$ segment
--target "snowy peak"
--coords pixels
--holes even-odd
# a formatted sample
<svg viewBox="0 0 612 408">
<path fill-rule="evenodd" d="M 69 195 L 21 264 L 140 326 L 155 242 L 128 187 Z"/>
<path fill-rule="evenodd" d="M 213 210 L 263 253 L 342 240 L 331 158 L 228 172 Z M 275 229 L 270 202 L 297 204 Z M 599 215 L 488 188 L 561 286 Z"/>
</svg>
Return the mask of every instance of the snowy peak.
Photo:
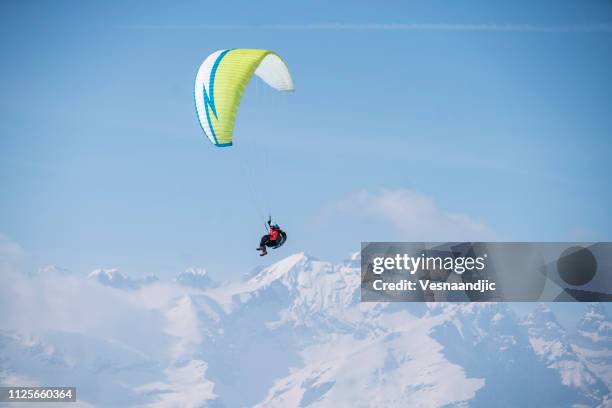
<svg viewBox="0 0 612 408">
<path fill-rule="evenodd" d="M 561 360 L 566 359 L 577 360 L 573 352 L 569 343 L 567 334 L 564 328 L 560 325 L 551 309 L 544 305 L 538 305 L 534 311 L 528 315 L 525 324 L 528 330 L 530 341 L 537 355 L 549 363 L 553 364 Z"/>
<path fill-rule="evenodd" d="M 245 282 L 245 287 L 250 291 L 256 291 L 266 287 L 275 282 L 280 282 L 294 293 L 306 290 L 323 290 L 328 291 L 332 288 L 339 289 L 345 288 L 350 280 L 351 290 L 355 290 L 359 285 L 360 273 L 357 266 L 352 265 L 355 261 L 360 262 L 359 253 L 353 255 L 348 261 L 341 264 L 334 264 L 330 262 L 322 261 L 304 252 L 301 252 L 290 256 L 268 267 L 262 269 Z"/>
<path fill-rule="evenodd" d="M 497 303 L 469 303 L 456 305 L 450 304 L 433 305 L 430 314 L 448 316 L 464 340 L 472 344 L 487 345 L 501 352 L 514 352 L 518 350 L 523 350 L 528 346 L 526 338 L 514 315 L 505 304 Z"/>
<path fill-rule="evenodd" d="M 566 341 L 566 331 L 558 322 L 554 313 L 550 308 L 543 304 L 539 304 L 533 312 L 526 317 L 525 324 L 533 334 L 537 331 L 538 336 L 539 335 L 550 339 L 563 337 Z"/>
<path fill-rule="evenodd" d="M 597 375 L 607 385 L 608 389 L 612 390 L 612 325 L 603 305 L 599 303 L 588 305 L 582 318 L 578 323 L 576 333 L 572 340 L 572 348 L 588 368 Z"/>
<path fill-rule="evenodd" d="M 592 303 L 587 305 L 584 316 L 586 318 L 594 318 L 598 320 L 607 320 L 608 318 L 607 313 L 603 304 L 601 303 Z"/>
<path fill-rule="evenodd" d="M 354 268 L 360 268 L 361 266 L 361 253 L 359 252 L 355 252 L 350 255 L 348 259 L 345 260 L 343 264 L 347 267 Z"/>
<path fill-rule="evenodd" d="M 277 262 L 266 268 L 262 272 L 269 272 L 273 271 L 281 274 L 286 273 L 297 270 L 302 269 L 310 263 L 313 262 L 320 261 L 304 252 L 300 252 L 287 257 Z"/>
<path fill-rule="evenodd" d="M 293 286 L 293 284 L 300 273 L 307 270 L 312 270 L 313 263 L 324 264 L 323 262 L 319 261 L 303 252 L 290 256 L 262 270 L 246 282 L 252 291 L 265 287 L 276 281 L 281 281 L 288 287 Z"/>
<path fill-rule="evenodd" d="M 207 291 L 207 295 L 214 299 L 222 306 L 226 313 L 245 307 L 251 310 L 255 307 L 266 307 L 265 315 L 260 312 L 258 318 L 264 318 L 272 325 L 293 324 L 305 324 L 311 326 L 316 322 L 336 320 L 347 311 L 349 307 L 357 303 L 360 275 L 357 269 L 319 260 L 301 251 L 265 268 L 257 270 L 248 280 L 218 287 Z"/>
<path fill-rule="evenodd" d="M 603 305 L 599 303 L 588 305 L 582 318 L 578 324 L 578 335 L 594 343 L 608 344 L 608 346 L 612 346 L 612 325 Z"/>
<path fill-rule="evenodd" d="M 39 268 L 38 273 L 40 275 L 64 275 L 68 273 L 69 273 L 68 269 L 55 265 L 48 265 L 43 267 Z"/>
<path fill-rule="evenodd" d="M 540 360 L 548 367 L 557 371 L 561 379 L 562 384 L 580 391 L 583 398 L 582 402 L 591 403 L 598 400 L 608 392 L 606 387 L 601 381 L 576 354 L 566 330 L 560 325 L 551 309 L 541 303 L 526 319 L 525 325 L 528 329 L 529 339 L 532 347 Z"/>
<path fill-rule="evenodd" d="M 103 285 L 119 289 L 137 289 L 145 285 L 156 282 L 158 278 L 152 275 L 150 275 L 142 279 L 133 279 L 123 274 L 117 268 L 97 268 L 88 275 L 88 278 L 94 280 Z"/>
<path fill-rule="evenodd" d="M 115 268 L 98 268 L 91 272 L 88 276 L 88 278 L 96 280 L 101 283 L 110 286 L 112 286 L 121 282 L 125 282 L 129 279 L 121 273 Z"/>
<path fill-rule="evenodd" d="M 182 285 L 195 288 L 202 289 L 210 288 L 215 287 L 218 285 L 214 280 L 212 280 L 206 269 L 202 268 L 191 267 L 182 272 L 178 274 L 176 278 L 176 282 Z"/>
</svg>

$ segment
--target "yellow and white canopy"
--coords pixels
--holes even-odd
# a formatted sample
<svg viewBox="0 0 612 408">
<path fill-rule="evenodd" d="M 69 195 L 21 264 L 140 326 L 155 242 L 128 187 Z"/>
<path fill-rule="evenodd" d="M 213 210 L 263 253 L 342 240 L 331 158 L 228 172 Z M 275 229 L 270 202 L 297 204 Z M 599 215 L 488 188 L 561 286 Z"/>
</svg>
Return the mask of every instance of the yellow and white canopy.
<svg viewBox="0 0 612 408">
<path fill-rule="evenodd" d="M 217 51 L 208 56 L 199 68 L 195 82 L 195 102 L 197 115 L 200 125 L 211 142 L 215 145 L 221 147 L 232 145 L 235 116 L 243 93 L 252 76 L 256 75 L 273 88 L 279 91 L 294 91 L 293 82 L 287 66 L 280 56 L 270 50 L 252 49 L 231 49 Z"/>
</svg>

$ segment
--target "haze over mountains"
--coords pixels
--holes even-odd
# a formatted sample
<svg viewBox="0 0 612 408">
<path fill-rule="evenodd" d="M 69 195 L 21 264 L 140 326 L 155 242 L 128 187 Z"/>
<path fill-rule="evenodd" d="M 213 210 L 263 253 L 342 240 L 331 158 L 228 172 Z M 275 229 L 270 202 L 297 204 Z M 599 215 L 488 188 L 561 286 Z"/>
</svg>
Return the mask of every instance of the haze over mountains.
<svg viewBox="0 0 612 408">
<path fill-rule="evenodd" d="M 76 385 L 81 406 L 221 407 L 414 406 L 536 406 L 545 407 L 612 406 L 612 324 L 601 304 L 589 304 L 574 333 L 566 331 L 549 308 L 540 304 L 527 318 L 518 317 L 507 304 L 445 304 L 361 303 L 359 259 L 356 254 L 338 265 L 300 253 L 246 274 L 242 280 L 219 285 L 204 269 L 192 268 L 179 274 L 173 283 L 150 277 L 135 280 L 114 269 L 98 269 L 84 279 L 55 266 L 32 276 L 6 271 L 0 290 L 0 328 L 0 383 L 15 385 Z"/>
</svg>

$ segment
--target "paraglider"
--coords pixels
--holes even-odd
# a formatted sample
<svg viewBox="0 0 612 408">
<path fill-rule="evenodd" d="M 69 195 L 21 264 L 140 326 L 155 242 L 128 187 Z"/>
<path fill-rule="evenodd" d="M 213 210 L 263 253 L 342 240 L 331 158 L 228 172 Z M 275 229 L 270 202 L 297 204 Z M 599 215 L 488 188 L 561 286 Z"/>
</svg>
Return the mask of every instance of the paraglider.
<svg viewBox="0 0 612 408">
<path fill-rule="evenodd" d="M 233 135 L 235 119 L 242 96 L 248 84 L 254 75 L 258 77 L 269 86 L 278 91 L 286 92 L 294 90 L 293 81 L 286 64 L 280 56 L 273 51 L 261 49 L 250 49 L 236 48 L 216 51 L 207 57 L 201 65 L 196 75 L 194 92 L 196 112 L 200 126 L 211 143 L 218 147 L 230 147 L 234 144 Z M 271 216 L 268 220 L 268 233 L 261 239 L 259 249 L 262 257 L 267 254 L 267 248 L 278 248 L 286 241 L 287 235 L 276 224 L 271 225 Z"/>
<path fill-rule="evenodd" d="M 267 247 L 275 249 L 283 245 L 287 238 L 286 233 L 276 224 L 272 224 L 271 217 L 268 220 L 269 232 L 261 238 L 260 242 L 260 246 L 256 249 L 261 252 L 260 256 L 264 256 L 267 255 Z"/>
</svg>

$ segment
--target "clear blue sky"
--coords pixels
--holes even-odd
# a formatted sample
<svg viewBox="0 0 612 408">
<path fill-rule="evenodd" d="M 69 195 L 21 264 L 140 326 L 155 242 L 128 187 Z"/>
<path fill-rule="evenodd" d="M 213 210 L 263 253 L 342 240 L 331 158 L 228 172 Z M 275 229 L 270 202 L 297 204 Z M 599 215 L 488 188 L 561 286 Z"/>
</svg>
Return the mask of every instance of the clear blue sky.
<svg viewBox="0 0 612 408">
<path fill-rule="evenodd" d="M 266 262 L 302 250 L 324 259 L 338 260 L 359 249 L 359 241 L 382 236 L 376 220 L 339 214 L 322 217 L 333 203 L 364 190 L 374 194 L 381 189 L 411 189 L 431 197 L 442 210 L 464 214 L 488 225 L 501 240 L 609 240 L 612 235 L 611 199 L 612 105 L 612 5 L 609 1 L 421 2 L 215 2 L 70 2 L 25 0 L 0 3 L 2 118 L 0 122 L 0 231 L 25 249 L 32 269 L 53 263 L 84 274 L 99 266 L 117 267 L 127 274 L 171 276 L 191 265 L 207 267 L 217 279 L 233 278 L 262 262 L 254 250 L 262 231 L 233 150 L 213 148 L 198 127 L 193 105 L 193 80 L 199 64 L 210 53 L 221 48 L 266 48 L 276 50 L 288 62 L 298 90 L 288 97 L 249 87 L 237 119 L 236 138 L 257 143 L 242 152 L 253 159 L 246 171 L 262 173 L 260 191 L 267 186 L 277 194 L 272 210 L 289 232 L 289 243 Z M 276 173 L 266 175 L 259 152 L 265 150 L 273 159 Z M 387 239 L 402 239 L 396 230 Z"/>
</svg>

